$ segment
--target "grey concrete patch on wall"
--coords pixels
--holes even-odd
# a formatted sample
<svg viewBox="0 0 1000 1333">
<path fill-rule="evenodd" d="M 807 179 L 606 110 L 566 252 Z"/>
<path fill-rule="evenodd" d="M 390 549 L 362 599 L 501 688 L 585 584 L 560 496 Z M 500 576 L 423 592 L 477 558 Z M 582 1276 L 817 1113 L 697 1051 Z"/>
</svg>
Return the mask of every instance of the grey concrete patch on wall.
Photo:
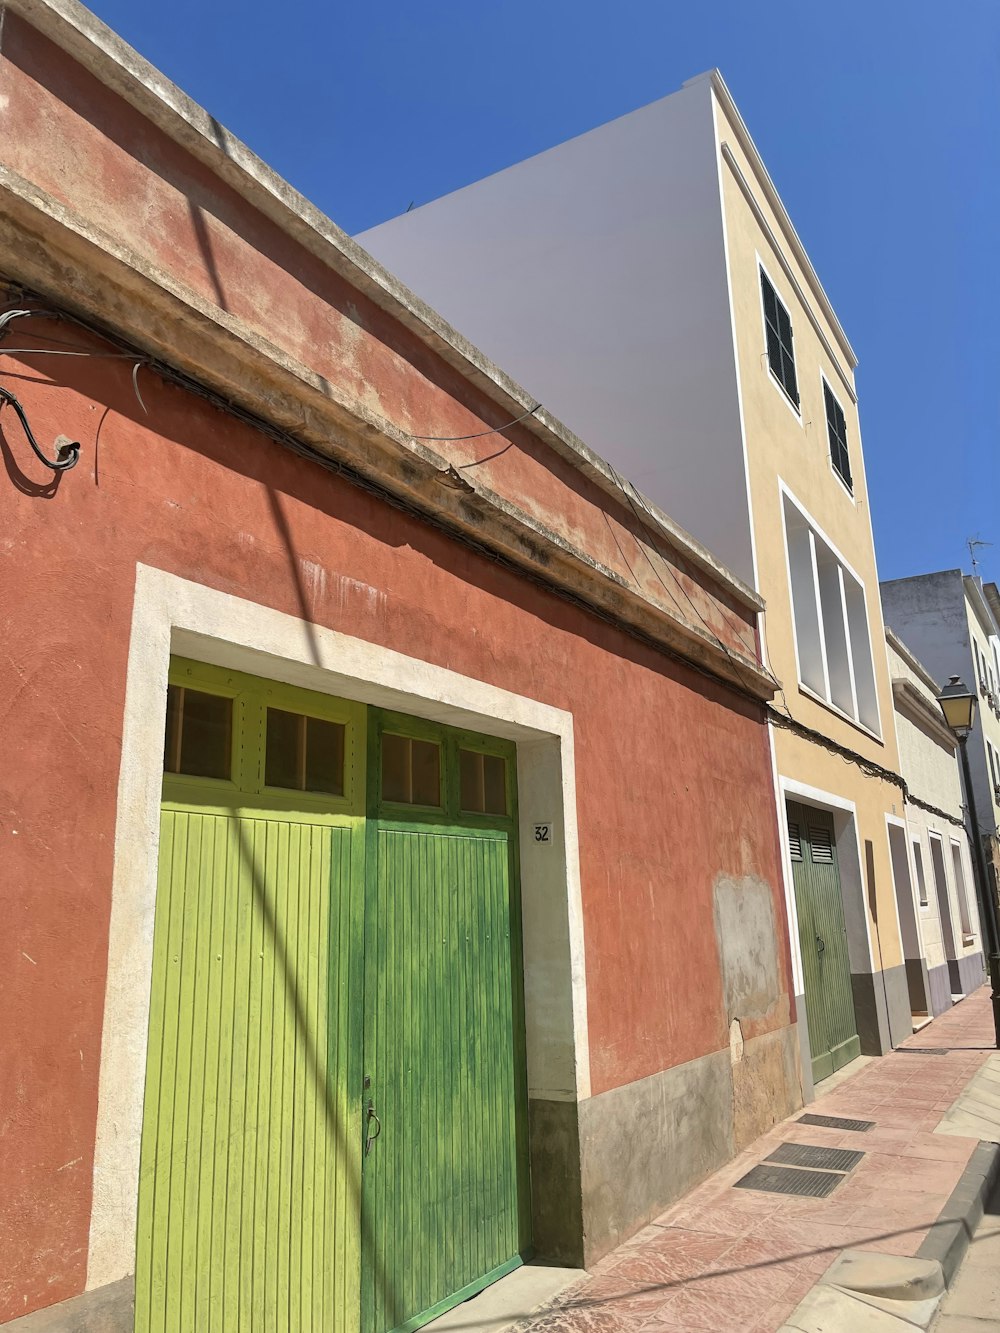
<svg viewBox="0 0 1000 1333">
<path fill-rule="evenodd" d="M 937 1016 L 952 1006 L 952 985 L 948 963 L 944 962 L 935 967 L 928 970 L 928 990 L 932 1016 Z"/>
<path fill-rule="evenodd" d="M 574 1101 L 531 1099 L 529 1103 L 529 1151 L 532 1205 L 532 1242 L 537 1257 L 551 1263 L 575 1267 L 583 1267 L 584 1242 L 583 1201 L 581 1186 L 580 1105 Z"/>
<path fill-rule="evenodd" d="M 862 1055 L 883 1055 L 913 1033 L 906 965 L 900 964 L 883 972 L 852 974 L 851 978 L 854 1004 Z"/>
<path fill-rule="evenodd" d="M 134 1321 L 134 1279 L 129 1277 L 11 1321 L 2 1326 L 11 1333 L 133 1333 Z"/>
<path fill-rule="evenodd" d="M 772 888 L 766 881 L 755 877 L 735 878 L 721 875 L 714 884 L 714 907 L 715 927 L 728 1021 L 764 1018 L 781 996 L 781 987 Z"/>
<path fill-rule="evenodd" d="M 579 1105 L 584 1223 L 583 1266 L 590 1266 L 735 1155 L 733 1128 L 733 1088 L 729 1047 L 714 1053 L 591 1098 Z"/>
<path fill-rule="evenodd" d="M 799 1067 L 798 1036 L 793 1027 L 785 1027 L 758 1036 L 745 1044 L 741 1060 L 732 1064 L 733 1098 L 733 1134 L 735 1151 L 739 1152 L 780 1121 L 791 1115 L 803 1105 Z"/>
</svg>

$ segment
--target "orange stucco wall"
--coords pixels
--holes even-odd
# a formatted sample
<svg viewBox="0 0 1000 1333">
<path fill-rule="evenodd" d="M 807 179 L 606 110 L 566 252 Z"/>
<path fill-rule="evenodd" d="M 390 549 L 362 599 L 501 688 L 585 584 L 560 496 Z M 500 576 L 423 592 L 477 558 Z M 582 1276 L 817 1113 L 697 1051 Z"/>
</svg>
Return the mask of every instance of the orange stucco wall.
<svg viewBox="0 0 1000 1333">
<path fill-rule="evenodd" d="M 593 1086 L 599 1092 L 720 1048 L 728 1042 L 712 916 L 714 879 L 721 873 L 780 881 L 768 748 L 759 709 L 300 458 L 178 388 L 148 377 L 143 389 L 150 416 L 140 418 L 125 365 L 94 360 L 59 366 L 57 384 L 27 366 L 18 388 L 43 441 L 65 432 L 82 440 L 83 461 L 54 488 L 29 452 L 9 411 L 0 422 L 4 456 L 3 649 L 0 690 L 4 760 L 0 770 L 4 847 L 0 1068 L 3 1100 L 0 1170 L 0 1318 L 78 1291 L 84 1276 L 123 698 L 135 565 L 141 561 L 564 708 L 574 713 Z M 775 920 L 785 919 L 775 887 Z"/>
</svg>

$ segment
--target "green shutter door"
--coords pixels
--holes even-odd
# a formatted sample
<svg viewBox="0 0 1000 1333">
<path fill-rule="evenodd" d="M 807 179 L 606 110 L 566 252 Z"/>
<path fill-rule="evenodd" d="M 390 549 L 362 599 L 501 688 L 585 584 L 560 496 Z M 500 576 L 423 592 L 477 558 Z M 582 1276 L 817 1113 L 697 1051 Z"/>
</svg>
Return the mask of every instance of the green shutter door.
<svg viewBox="0 0 1000 1333">
<path fill-rule="evenodd" d="M 519 1263 L 529 1239 L 523 1016 L 513 745 L 389 715 L 368 714 L 364 707 L 194 663 L 176 662 L 171 668 L 138 1211 L 135 1326 L 139 1333 L 352 1333 L 415 1327 Z M 383 795 L 381 748 L 384 723 L 395 728 L 391 789 Z M 383 1130 L 363 1158 L 365 1108 L 369 1100 Z M 370 734 L 373 776 L 367 791 L 364 762 Z"/>
<path fill-rule="evenodd" d="M 818 1082 L 856 1057 L 860 1052 L 852 990 L 833 818 L 825 811 L 788 802 L 788 821 L 804 982 L 813 1079 Z"/>
<path fill-rule="evenodd" d="M 360 1287 L 360 1013 L 363 856 L 363 739 L 364 709 L 319 698 L 314 711 L 341 717 L 348 730 L 348 796 L 331 799 L 262 792 L 263 701 L 241 691 L 241 678 L 200 667 L 180 678 L 203 694 L 233 701 L 228 778 L 168 776 L 164 784 L 138 1210 L 135 1328 L 148 1333 L 301 1333 L 313 1329 L 358 1330 Z M 280 695 L 284 706 L 309 702 L 295 690 Z"/>
<path fill-rule="evenodd" d="M 459 814 L 458 737 L 444 730 L 415 726 L 412 720 L 387 718 L 386 725 L 415 731 L 425 745 L 440 745 L 441 792 L 438 809 L 379 803 L 379 728 L 375 726 L 369 765 L 375 787 L 369 821 L 369 859 L 376 869 L 367 894 L 365 1075 L 372 1081 L 367 1092 L 382 1128 L 364 1162 L 363 1330 L 368 1333 L 416 1327 L 518 1264 L 529 1239 L 520 941 L 517 912 L 513 802 L 513 747 L 494 742 L 507 766 L 510 798 L 507 817 Z M 481 746 L 479 737 L 461 743 Z"/>
</svg>

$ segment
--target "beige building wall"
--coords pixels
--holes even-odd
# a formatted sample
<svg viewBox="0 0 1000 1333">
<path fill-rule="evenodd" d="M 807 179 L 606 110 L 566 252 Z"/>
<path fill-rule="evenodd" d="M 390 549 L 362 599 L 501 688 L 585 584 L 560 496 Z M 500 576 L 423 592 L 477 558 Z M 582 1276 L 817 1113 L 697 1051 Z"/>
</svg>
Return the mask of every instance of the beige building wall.
<svg viewBox="0 0 1000 1333">
<path fill-rule="evenodd" d="M 767 604 L 762 633 L 768 664 L 783 686 L 775 708 L 873 764 L 897 773 L 899 762 L 853 374 L 855 357 L 781 208 L 731 103 L 717 94 L 715 108 L 734 334 L 740 383 L 745 454 L 755 548 L 756 584 Z M 911 1026 L 886 817 L 903 818 L 901 787 L 778 725 L 773 730 L 779 792 L 783 795 L 808 793 L 812 803 L 836 810 L 838 801 L 853 810 L 855 826 L 838 848 L 862 1049 L 873 1052 L 910 1035 Z M 806 528 L 812 528 L 817 550 L 829 557 L 823 578 L 835 576 L 836 562 L 844 566 L 845 585 L 863 589 L 870 682 L 866 725 L 855 717 L 806 683 L 794 621 L 790 570 Z M 797 409 L 769 369 L 760 282 L 762 267 L 791 317 L 800 405 Z M 824 376 L 844 413 L 854 489 L 845 486 L 831 464 L 823 389 Z M 887 1019 L 878 1019 L 881 987 L 863 983 L 862 975 L 883 972 L 890 982 Z M 794 897 L 789 889 L 789 913 L 794 915 Z"/>
</svg>

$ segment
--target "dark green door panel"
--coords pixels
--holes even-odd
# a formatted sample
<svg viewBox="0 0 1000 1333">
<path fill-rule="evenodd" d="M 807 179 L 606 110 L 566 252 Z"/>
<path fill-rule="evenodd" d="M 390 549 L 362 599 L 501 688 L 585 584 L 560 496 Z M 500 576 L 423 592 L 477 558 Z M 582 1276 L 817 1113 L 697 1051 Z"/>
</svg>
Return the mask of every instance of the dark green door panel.
<svg viewBox="0 0 1000 1333">
<path fill-rule="evenodd" d="M 379 802 L 380 744 L 377 721 L 373 728 L 365 946 L 365 1074 L 371 1081 L 366 1093 L 382 1126 L 363 1165 L 362 1330 L 366 1333 L 415 1328 L 518 1263 L 529 1242 L 522 985 L 513 801 L 503 817 L 459 814 L 458 750 L 476 739 L 414 723 L 414 735 L 442 744 L 440 808 L 408 811 Z M 495 742 L 512 767 L 514 748 Z"/>
<path fill-rule="evenodd" d="M 856 1057 L 860 1052 L 853 998 L 833 818 L 825 811 L 788 801 L 788 823 L 805 990 L 807 1021 L 814 1083 L 820 1081 Z"/>
</svg>

